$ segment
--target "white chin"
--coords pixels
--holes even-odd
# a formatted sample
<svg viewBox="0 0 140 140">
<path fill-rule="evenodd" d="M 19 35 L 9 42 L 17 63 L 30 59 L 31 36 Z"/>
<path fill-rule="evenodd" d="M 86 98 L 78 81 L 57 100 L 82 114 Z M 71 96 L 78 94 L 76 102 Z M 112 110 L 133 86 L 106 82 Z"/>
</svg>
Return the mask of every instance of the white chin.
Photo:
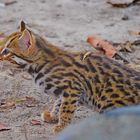
<svg viewBox="0 0 140 140">
<path fill-rule="evenodd" d="M 16 57 L 12 58 L 15 60 L 17 64 L 22 65 L 27 64 L 27 61 L 24 60 L 20 58 Z"/>
</svg>

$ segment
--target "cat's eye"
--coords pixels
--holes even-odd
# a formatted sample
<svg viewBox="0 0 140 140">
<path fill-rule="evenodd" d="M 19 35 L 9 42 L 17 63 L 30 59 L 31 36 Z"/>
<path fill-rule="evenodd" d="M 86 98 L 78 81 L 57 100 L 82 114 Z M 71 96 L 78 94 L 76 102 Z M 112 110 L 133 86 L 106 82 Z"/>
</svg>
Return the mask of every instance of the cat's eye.
<svg viewBox="0 0 140 140">
<path fill-rule="evenodd" d="M 11 52 L 7 49 L 4 49 L 1 53 L 1 55 L 6 55 L 10 53 Z"/>
</svg>

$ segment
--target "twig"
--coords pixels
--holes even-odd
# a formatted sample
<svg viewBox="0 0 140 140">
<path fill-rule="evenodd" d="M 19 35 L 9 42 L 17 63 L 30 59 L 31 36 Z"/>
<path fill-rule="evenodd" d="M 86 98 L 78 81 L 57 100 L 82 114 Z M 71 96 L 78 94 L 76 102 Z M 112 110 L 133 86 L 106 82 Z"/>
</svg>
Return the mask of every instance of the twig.
<svg viewBox="0 0 140 140">
<path fill-rule="evenodd" d="M 23 133 L 24 131 L 25 139 L 28 140 L 26 127 L 24 123 L 23 127 L 24 129 Z"/>
</svg>

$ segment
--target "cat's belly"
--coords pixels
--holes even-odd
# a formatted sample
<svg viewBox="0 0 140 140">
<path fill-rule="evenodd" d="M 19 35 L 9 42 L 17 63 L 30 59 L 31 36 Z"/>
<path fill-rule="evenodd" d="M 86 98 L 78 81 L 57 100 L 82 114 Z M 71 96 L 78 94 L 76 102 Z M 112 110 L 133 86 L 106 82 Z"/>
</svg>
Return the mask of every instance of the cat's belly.
<svg viewBox="0 0 140 140">
<path fill-rule="evenodd" d="M 39 92 L 44 93 L 48 95 L 51 95 L 49 94 L 53 95 L 53 94 L 56 89 L 56 88 L 57 87 L 53 86 L 49 89 L 47 84 L 44 80 L 40 80 L 35 83 L 37 88 L 39 91 Z"/>
<path fill-rule="evenodd" d="M 91 97 L 88 97 L 86 93 L 83 93 L 80 99 L 80 104 L 86 106 L 88 108 L 93 109 L 91 110 L 96 110 L 96 108 L 93 102 L 90 98 Z"/>
</svg>

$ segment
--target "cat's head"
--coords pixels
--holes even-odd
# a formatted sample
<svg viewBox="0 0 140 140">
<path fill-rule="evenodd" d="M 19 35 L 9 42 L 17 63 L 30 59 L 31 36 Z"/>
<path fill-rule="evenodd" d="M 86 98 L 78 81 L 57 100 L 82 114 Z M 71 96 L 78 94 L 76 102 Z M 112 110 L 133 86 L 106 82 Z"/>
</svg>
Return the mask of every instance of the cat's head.
<svg viewBox="0 0 140 140">
<path fill-rule="evenodd" d="M 33 33 L 28 29 L 26 27 L 25 23 L 22 21 L 21 20 L 20 26 L 20 30 L 16 32 L 12 33 L 12 34 L 5 38 L 4 45 L 4 47 L 1 52 L 1 56 L 6 57 L 4 58 L 9 58 L 14 62 L 19 65 L 23 65 L 29 63 L 30 63 L 35 60 L 34 59 L 35 55 L 34 54 L 37 48 L 35 46 L 35 39 Z"/>
</svg>

